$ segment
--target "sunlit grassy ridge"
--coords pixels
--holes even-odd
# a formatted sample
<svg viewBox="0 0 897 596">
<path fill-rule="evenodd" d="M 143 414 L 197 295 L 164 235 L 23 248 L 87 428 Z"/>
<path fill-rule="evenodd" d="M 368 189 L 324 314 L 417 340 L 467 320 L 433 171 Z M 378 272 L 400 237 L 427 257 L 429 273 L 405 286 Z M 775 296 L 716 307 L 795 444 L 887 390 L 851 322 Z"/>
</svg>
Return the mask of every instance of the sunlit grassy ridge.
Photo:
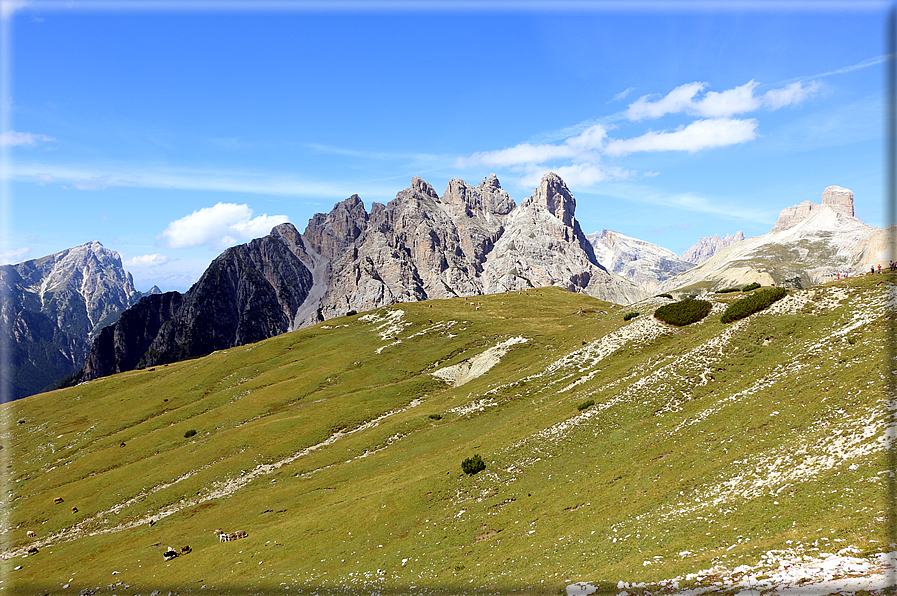
<svg viewBox="0 0 897 596">
<path fill-rule="evenodd" d="M 465 299 L 394 305 L 197 359 L 123 374 L 4 405 L 2 455 L 7 491 L 3 566 L 4 590 L 25 593 L 77 593 L 87 588 L 123 594 L 149 594 L 154 590 L 250 593 L 329 589 L 335 593 L 460 591 L 557 593 L 572 581 L 587 580 L 614 592 L 617 581 L 652 581 L 710 567 L 754 563 L 765 550 L 795 547 L 836 551 L 849 544 L 869 553 L 886 547 L 883 429 L 886 423 L 886 274 L 791 294 L 761 313 L 724 326 L 719 316 L 739 295 L 711 295 L 712 315 L 685 328 L 670 327 L 650 315 L 669 299 L 654 298 L 635 306 L 642 315 L 625 322 L 623 308 L 556 288 Z M 468 363 L 503 342 L 508 347 L 493 368 L 457 387 L 434 375 L 438 369 Z M 460 463 L 478 452 L 488 468 L 472 477 L 463 474 Z M 219 544 L 214 529 L 249 532 L 245 539 Z M 192 552 L 165 563 L 161 555 L 167 546 L 191 546 Z M 32 545 L 40 552 L 20 557 Z"/>
</svg>

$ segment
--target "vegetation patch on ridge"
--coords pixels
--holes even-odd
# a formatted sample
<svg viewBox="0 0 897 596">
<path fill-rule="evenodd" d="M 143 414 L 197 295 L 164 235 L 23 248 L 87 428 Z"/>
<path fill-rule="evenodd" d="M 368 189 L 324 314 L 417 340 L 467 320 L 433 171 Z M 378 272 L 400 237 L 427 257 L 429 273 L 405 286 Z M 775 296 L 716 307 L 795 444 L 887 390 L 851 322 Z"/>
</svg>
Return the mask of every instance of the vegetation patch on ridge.
<svg viewBox="0 0 897 596">
<path fill-rule="evenodd" d="M 675 303 L 662 306 L 655 310 L 654 317 L 666 323 L 680 327 L 689 325 L 701 320 L 709 314 L 712 308 L 712 304 L 708 301 L 691 298 L 687 298 Z"/>
<path fill-rule="evenodd" d="M 768 307 L 775 302 L 787 295 L 788 291 L 785 288 L 777 287 L 760 290 L 733 303 L 724 311 L 721 317 L 721 323 L 729 323 L 747 317 Z"/>
</svg>

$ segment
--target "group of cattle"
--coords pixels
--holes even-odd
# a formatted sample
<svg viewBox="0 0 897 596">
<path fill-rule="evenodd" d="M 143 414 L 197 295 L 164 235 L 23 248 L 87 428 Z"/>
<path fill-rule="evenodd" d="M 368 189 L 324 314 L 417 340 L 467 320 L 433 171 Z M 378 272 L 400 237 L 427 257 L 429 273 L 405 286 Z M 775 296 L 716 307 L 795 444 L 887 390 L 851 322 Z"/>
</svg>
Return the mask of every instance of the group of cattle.
<svg viewBox="0 0 897 596">
<path fill-rule="evenodd" d="M 248 536 L 247 532 L 241 530 L 233 533 L 226 533 L 219 529 L 218 529 L 213 532 L 219 537 L 219 542 L 224 542 L 241 538 L 244 538 Z"/>
</svg>

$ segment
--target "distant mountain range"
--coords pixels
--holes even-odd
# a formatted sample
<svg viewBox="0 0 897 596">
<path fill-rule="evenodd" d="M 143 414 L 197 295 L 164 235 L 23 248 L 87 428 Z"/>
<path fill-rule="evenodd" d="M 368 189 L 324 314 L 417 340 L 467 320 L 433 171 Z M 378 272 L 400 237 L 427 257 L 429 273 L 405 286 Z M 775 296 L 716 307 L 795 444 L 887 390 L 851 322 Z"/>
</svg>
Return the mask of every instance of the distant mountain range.
<svg viewBox="0 0 897 596">
<path fill-rule="evenodd" d="M 94 242 L 37 260 L 3 268 L 3 282 L 8 288 L 2 319 L 14 349 L 12 399 L 40 391 L 68 374 L 78 382 L 132 369 L 168 363 L 259 340 L 354 311 L 359 312 L 398 302 L 478 295 L 553 285 L 621 304 L 628 304 L 658 292 L 698 293 L 753 282 L 806 287 L 838 273 L 862 271 L 867 262 L 886 262 L 888 231 L 871 228 L 853 217 L 853 193 L 839 187 L 826 188 L 821 205 L 808 202 L 784 209 L 772 233 L 745 240 L 743 233 L 703 238 L 679 256 L 666 248 L 607 229 L 585 236 L 575 218 L 575 198 L 556 174 L 546 174 L 532 195 L 517 206 L 492 174 L 475 187 L 454 178 L 441 197 L 420 177 L 387 205 L 374 203 L 369 214 L 357 194 L 335 205 L 329 214 L 315 214 L 302 234 L 291 224 L 276 226 L 268 236 L 223 251 L 186 293 L 151 291 L 141 299 L 117 254 Z"/>
</svg>

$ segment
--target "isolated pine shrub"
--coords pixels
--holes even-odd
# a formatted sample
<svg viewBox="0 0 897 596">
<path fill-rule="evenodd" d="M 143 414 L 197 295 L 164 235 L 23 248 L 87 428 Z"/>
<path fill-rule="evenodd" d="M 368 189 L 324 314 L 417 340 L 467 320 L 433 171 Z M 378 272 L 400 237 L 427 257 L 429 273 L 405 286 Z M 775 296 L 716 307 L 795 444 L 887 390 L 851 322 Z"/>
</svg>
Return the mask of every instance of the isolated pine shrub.
<svg viewBox="0 0 897 596">
<path fill-rule="evenodd" d="M 357 311 L 353 309 L 348 311 L 346 316 L 353 316 L 357 314 Z"/>
<path fill-rule="evenodd" d="M 640 315 L 640 313 L 636 312 L 630 312 L 626 314 L 625 314 L 623 318 L 624 321 L 628 321 Z"/>
<path fill-rule="evenodd" d="M 197 434 L 197 431 L 193 429 L 190 429 L 184 433 L 184 437 L 187 438 L 189 438 Z"/>
<path fill-rule="evenodd" d="M 655 318 L 672 325 L 679 326 L 685 326 L 696 322 L 707 316 L 711 310 L 712 306 L 710 302 L 691 298 L 687 298 L 678 302 L 660 307 L 654 313 Z"/>
<path fill-rule="evenodd" d="M 578 405 L 577 407 L 579 411 L 583 411 L 595 404 L 595 402 L 592 398 Z"/>
<path fill-rule="evenodd" d="M 468 475 L 473 475 L 486 469 L 485 463 L 482 459 L 479 454 L 475 454 L 473 457 L 467 458 L 461 463 L 462 471 Z"/>
<path fill-rule="evenodd" d="M 732 288 L 727 288 L 715 291 L 716 294 L 721 294 L 728 293 L 737 292 L 741 291 L 740 288 L 734 287 L 730 287 Z"/>
<path fill-rule="evenodd" d="M 746 286 L 742 289 L 742 292 L 748 292 L 761 287 L 761 284 L 757 283 L 758 282 L 754 282 Z"/>
<path fill-rule="evenodd" d="M 732 322 L 741 319 L 766 308 L 778 300 L 784 297 L 788 293 L 786 289 L 780 287 L 763 289 L 753 293 L 731 304 L 721 316 L 721 322 L 726 323 Z"/>
<path fill-rule="evenodd" d="M 442 415 L 438 413 L 431 413 L 433 414 L 429 414 L 429 418 L 433 420 L 440 420 L 442 419 Z"/>
<path fill-rule="evenodd" d="M 668 298 L 672 299 L 673 298 L 671 294 L 667 293 L 662 293 L 656 296 L 657 297 L 661 297 Z"/>
</svg>

